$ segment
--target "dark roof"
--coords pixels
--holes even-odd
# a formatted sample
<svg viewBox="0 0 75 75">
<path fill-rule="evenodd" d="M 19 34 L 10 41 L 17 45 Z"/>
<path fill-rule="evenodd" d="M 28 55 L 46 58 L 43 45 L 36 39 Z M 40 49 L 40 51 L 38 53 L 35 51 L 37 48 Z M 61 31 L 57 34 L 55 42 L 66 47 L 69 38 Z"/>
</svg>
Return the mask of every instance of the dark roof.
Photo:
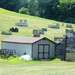
<svg viewBox="0 0 75 75">
<path fill-rule="evenodd" d="M 52 41 L 47 38 L 43 37 L 45 38 L 37 37 L 30 37 L 18 36 L 12 36 L 10 37 L 5 39 L 1 42 L 3 42 L 16 43 L 24 43 L 31 44 L 41 40 L 42 39 L 46 39 L 56 44 L 56 43 Z"/>
</svg>

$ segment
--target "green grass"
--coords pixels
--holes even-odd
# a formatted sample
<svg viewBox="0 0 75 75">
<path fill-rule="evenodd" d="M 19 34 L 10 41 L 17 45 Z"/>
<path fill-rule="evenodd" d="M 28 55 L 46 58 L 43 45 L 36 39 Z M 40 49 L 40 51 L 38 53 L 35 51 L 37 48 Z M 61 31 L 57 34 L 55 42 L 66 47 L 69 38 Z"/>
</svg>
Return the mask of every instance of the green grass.
<svg viewBox="0 0 75 75">
<path fill-rule="evenodd" d="M 62 74 L 67 75 L 75 75 L 75 62 L 71 62 L 61 61 L 60 59 L 48 60 L 44 61 L 46 60 L 33 60 L 31 61 L 19 60 L 19 57 L 14 58 L 14 57 L 11 56 L 11 57 L 5 59 L 1 59 L 0 57 L 0 75 L 64 75 Z"/>
<path fill-rule="evenodd" d="M 75 75 L 75 63 L 73 62 L 64 62 L 57 59 L 56 59 L 52 61 L 37 61 L 39 60 L 35 61 L 21 61 L 16 58 L 14 60 L 12 57 L 7 60 L 8 59 L 0 59 L 0 75 L 64 75 L 62 74 L 67 75 Z M 61 35 L 61 36 L 65 34 L 65 26 L 62 27 L 61 22 L 59 22 L 60 24 L 60 29 L 56 29 L 48 28 L 48 24 L 50 24 L 54 22 L 55 22 L 57 21 L 42 18 L 38 17 L 31 16 L 27 15 L 20 14 L 13 12 L 5 10 L 0 8 L 0 33 L 3 30 L 7 31 L 10 29 L 8 28 L 15 27 L 16 27 L 15 24 L 17 22 L 21 19 L 27 19 L 28 23 L 29 26 L 27 27 L 18 27 L 19 29 L 19 33 L 13 33 L 12 37 L 13 36 L 15 35 L 18 36 L 33 36 L 32 34 L 32 30 L 35 29 L 42 29 L 40 28 L 45 27 L 49 30 L 45 33 L 45 35 L 40 36 L 42 37 L 46 37 L 52 40 L 53 40 L 54 36 Z M 0 34 L 0 44 L 2 39 L 3 41 L 3 39 L 8 37 L 12 35 L 4 35 Z"/>
<path fill-rule="evenodd" d="M 7 59 L 0 59 L 0 75 L 64 75 L 62 74 L 67 75 L 75 75 L 75 62 L 67 62 L 61 61 L 58 59 L 57 59 L 50 61 L 51 60 L 47 61 L 43 61 L 45 60 L 39 61 L 40 60 L 33 61 L 35 60 L 31 61 L 21 61 L 17 58 L 14 58 L 14 59 L 11 57 Z M 57 21 L 42 18 L 38 17 L 31 16 L 27 15 L 20 14 L 13 12 L 5 10 L 0 8 L 0 33 L 3 30 L 8 31 L 9 29 L 9 28 L 13 27 L 17 27 L 15 26 L 15 23 L 19 21 L 21 19 L 27 19 L 28 23 L 29 26 L 27 27 L 18 27 L 16 28 L 19 28 L 19 33 L 13 33 L 12 37 L 13 36 L 15 35 L 18 36 L 33 36 L 32 34 L 32 30 L 35 29 L 42 29 L 40 28 L 45 27 L 49 30 L 44 34 L 46 35 L 41 35 L 41 37 L 46 37 L 52 40 L 53 40 L 54 36 L 61 35 L 61 36 L 65 34 L 65 26 L 62 26 L 61 24 L 63 23 L 59 22 L 60 23 L 60 29 L 56 29 L 48 28 L 48 24 L 50 24 L 54 22 L 55 22 Z M 1 40 L 2 40 L 12 35 L 4 35 L 0 34 L 0 43 L 1 45 Z"/>
<path fill-rule="evenodd" d="M 75 2 L 75 0 L 59 0 L 61 4 L 62 3 L 70 3 Z"/>
<path fill-rule="evenodd" d="M 55 61 L 57 60 L 53 61 L 37 61 L 39 60 L 35 61 L 30 61 L 16 62 L 6 60 L 0 59 L 0 75 L 64 75 L 62 74 L 67 75 L 75 75 L 75 64 L 73 61 L 72 63 L 70 62 L 59 61 L 59 59 L 56 63 Z"/>
<path fill-rule="evenodd" d="M 29 36 L 33 36 L 32 32 L 34 28 L 35 29 L 39 29 L 44 28 L 44 27 L 48 29 L 47 33 L 46 31 L 44 35 L 41 35 L 41 37 L 46 37 L 52 40 L 54 40 L 54 36 L 58 36 L 56 35 L 60 36 L 59 35 L 63 36 L 65 33 L 65 26 L 62 27 L 62 23 L 60 22 L 59 21 L 60 25 L 60 29 L 56 29 L 48 28 L 48 24 L 51 24 L 57 21 L 42 18 L 38 17 L 31 16 L 29 15 L 25 15 L 10 11 L 0 8 L 0 44 L 1 44 L 1 40 L 2 40 L 10 36 L 11 36 L 11 35 L 2 35 L 1 33 L 3 30 L 7 31 L 12 27 L 16 27 L 20 30 L 19 31 L 18 33 L 13 32 L 15 33 L 12 33 L 12 35 L 13 36 L 27 36 L 25 37 Z M 28 27 L 23 27 L 15 26 L 15 23 L 19 21 L 21 19 L 27 19 L 28 23 Z"/>
<path fill-rule="evenodd" d="M 66 54 L 66 60 L 75 61 L 75 52 L 71 53 L 71 52 L 67 53 Z"/>
</svg>

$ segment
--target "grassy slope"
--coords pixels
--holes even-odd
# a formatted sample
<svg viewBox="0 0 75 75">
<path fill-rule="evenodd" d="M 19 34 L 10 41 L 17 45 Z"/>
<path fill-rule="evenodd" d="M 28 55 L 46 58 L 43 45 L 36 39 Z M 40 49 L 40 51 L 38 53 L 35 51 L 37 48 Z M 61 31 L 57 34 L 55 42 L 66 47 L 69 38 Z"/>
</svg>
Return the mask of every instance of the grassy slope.
<svg viewBox="0 0 75 75">
<path fill-rule="evenodd" d="M 25 62 L 12 62 L 5 60 L 0 59 L 0 75 L 64 75 L 62 74 L 67 75 L 75 75 L 75 64 L 74 62 L 70 63 L 72 62 L 62 62 L 64 61 L 60 62 L 56 62 L 44 61 L 31 61 L 27 62 L 29 61 Z M 39 28 L 37 29 L 41 29 L 43 27 L 41 26 L 45 27 L 49 26 L 47 25 L 55 21 L 51 20 L 50 20 L 37 17 L 30 16 L 26 15 L 22 15 L 17 13 L 8 11 L 3 9 L 0 9 L 0 32 L 3 30 L 7 30 L 6 31 L 10 29 L 8 28 L 15 27 L 15 23 L 21 19 L 27 19 L 28 21 L 29 26 L 27 27 L 18 27 L 19 29 L 19 33 L 13 33 L 13 35 L 17 35 L 28 36 L 32 36 L 32 29 Z M 49 38 L 53 40 L 53 36 L 57 35 L 61 35 L 65 33 L 64 27 L 61 26 L 61 27 L 61 29 L 54 29 L 48 28 L 48 32 L 46 32 L 44 36 Z M 6 35 L 2 35 L 0 34 L 0 41 L 5 38 L 10 36 Z M 60 24 L 61 25 L 61 22 Z"/>
<path fill-rule="evenodd" d="M 17 28 L 19 28 L 19 33 L 13 33 L 12 37 L 13 35 L 22 36 L 33 36 L 32 32 L 34 28 L 35 29 L 42 29 L 40 28 L 45 27 L 49 30 L 44 34 L 46 35 L 41 35 L 41 37 L 46 37 L 52 40 L 53 40 L 54 36 L 59 35 L 64 35 L 65 33 L 65 27 L 66 26 L 62 27 L 60 22 L 60 29 L 56 29 L 48 28 L 48 24 L 50 24 L 56 21 L 52 20 L 36 17 L 27 15 L 20 14 L 13 12 L 5 10 L 1 8 L 0 9 L 0 41 L 4 39 L 5 38 L 9 37 L 11 35 L 2 35 L 1 32 L 2 31 L 4 30 L 7 31 L 10 29 L 8 28 L 15 27 L 16 27 L 15 24 L 17 22 L 21 19 L 27 19 L 28 23 L 28 27 L 18 27 L 17 25 Z"/>
<path fill-rule="evenodd" d="M 62 3 L 70 3 L 75 2 L 75 0 L 58 0 Z"/>
</svg>

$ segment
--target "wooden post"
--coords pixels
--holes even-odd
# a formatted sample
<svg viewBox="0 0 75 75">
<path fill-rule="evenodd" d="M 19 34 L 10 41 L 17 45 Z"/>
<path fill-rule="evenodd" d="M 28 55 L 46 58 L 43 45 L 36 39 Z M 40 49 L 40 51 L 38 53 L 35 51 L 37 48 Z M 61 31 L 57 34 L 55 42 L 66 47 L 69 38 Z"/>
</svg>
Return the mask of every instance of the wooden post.
<svg viewBox="0 0 75 75">
<path fill-rule="evenodd" d="M 67 42 L 67 36 L 65 36 L 65 44 L 64 55 L 64 61 L 66 61 L 66 54 Z"/>
</svg>

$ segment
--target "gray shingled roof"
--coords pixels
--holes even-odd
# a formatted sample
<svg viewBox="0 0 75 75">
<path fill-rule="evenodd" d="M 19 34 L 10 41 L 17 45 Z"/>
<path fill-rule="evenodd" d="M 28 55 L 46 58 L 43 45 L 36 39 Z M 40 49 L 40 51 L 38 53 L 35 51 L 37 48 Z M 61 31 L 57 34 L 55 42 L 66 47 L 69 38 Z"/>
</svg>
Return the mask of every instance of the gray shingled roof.
<svg viewBox="0 0 75 75">
<path fill-rule="evenodd" d="M 6 42 L 17 43 L 33 43 L 40 40 L 41 39 L 43 38 L 37 37 L 30 37 L 18 36 L 12 36 L 8 38 L 3 40 L 2 42 Z"/>
</svg>

